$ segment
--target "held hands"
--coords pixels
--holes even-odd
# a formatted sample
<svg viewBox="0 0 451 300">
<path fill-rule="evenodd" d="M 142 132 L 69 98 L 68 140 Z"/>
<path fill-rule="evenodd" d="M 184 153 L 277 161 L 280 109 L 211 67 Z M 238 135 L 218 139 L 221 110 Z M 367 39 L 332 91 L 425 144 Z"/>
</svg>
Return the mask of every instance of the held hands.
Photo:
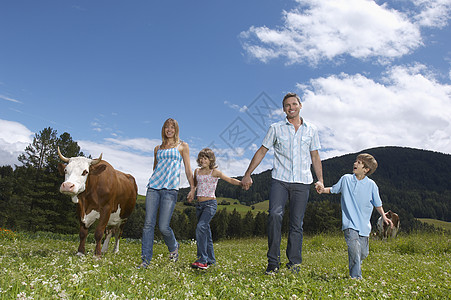
<svg viewBox="0 0 451 300">
<path fill-rule="evenodd" d="M 193 189 L 192 188 L 187 196 L 187 199 L 190 204 L 194 199 L 195 190 Z"/>
<path fill-rule="evenodd" d="M 318 181 L 315 184 L 315 188 L 318 194 L 321 194 L 325 192 L 324 184 L 322 182 Z"/>
<path fill-rule="evenodd" d="M 240 183 L 242 187 L 242 189 L 247 190 L 245 191 L 249 190 L 249 189 L 253 183 L 253 181 L 250 175 L 245 175 L 242 179 Z"/>
</svg>

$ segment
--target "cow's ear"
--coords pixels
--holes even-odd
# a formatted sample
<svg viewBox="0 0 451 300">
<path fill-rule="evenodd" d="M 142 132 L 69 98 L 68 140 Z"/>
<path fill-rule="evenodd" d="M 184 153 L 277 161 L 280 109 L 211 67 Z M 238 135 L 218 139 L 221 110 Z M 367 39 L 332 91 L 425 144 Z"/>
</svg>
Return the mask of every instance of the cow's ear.
<svg viewBox="0 0 451 300">
<path fill-rule="evenodd" d="M 104 164 L 100 164 L 95 165 L 91 165 L 90 168 L 90 174 L 94 175 L 98 175 L 102 173 L 106 169 L 106 165 Z"/>
<path fill-rule="evenodd" d="M 61 175 L 65 175 L 65 169 L 67 165 L 68 164 L 59 163 L 58 166 L 58 170 L 60 174 Z"/>
</svg>

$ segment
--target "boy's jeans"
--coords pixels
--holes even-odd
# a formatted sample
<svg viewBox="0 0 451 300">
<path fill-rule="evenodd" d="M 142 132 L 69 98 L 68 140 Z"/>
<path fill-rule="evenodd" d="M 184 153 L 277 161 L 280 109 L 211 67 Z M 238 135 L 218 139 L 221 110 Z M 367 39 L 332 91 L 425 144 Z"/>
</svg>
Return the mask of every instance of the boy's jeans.
<svg viewBox="0 0 451 300">
<path fill-rule="evenodd" d="M 310 185 L 298 183 L 289 183 L 273 179 L 272 178 L 269 202 L 268 231 L 268 250 L 267 254 L 268 260 L 268 264 L 279 267 L 280 261 L 280 251 L 281 237 L 282 219 L 286 202 L 289 198 L 289 227 L 288 242 L 286 252 L 289 262 L 290 266 L 302 263 L 303 219 L 307 204 L 309 195 Z"/>
<path fill-rule="evenodd" d="M 346 242 L 348 246 L 348 250 L 349 268 L 351 278 L 355 278 L 359 279 L 362 278 L 361 265 L 363 260 L 368 256 L 369 252 L 369 237 L 364 236 L 360 236 L 358 231 L 349 228 L 344 230 L 344 234 Z"/>
<path fill-rule="evenodd" d="M 201 263 L 215 264 L 216 262 L 214 253 L 213 244 L 210 226 L 210 222 L 216 212 L 217 208 L 217 202 L 215 198 L 214 200 L 210 200 L 198 202 L 196 208 L 196 214 L 198 221 L 196 229 L 197 253 L 197 261 Z"/>
<path fill-rule="evenodd" d="M 151 261 L 153 253 L 154 233 L 158 210 L 159 212 L 159 228 L 169 252 L 172 252 L 176 250 L 178 246 L 175 236 L 172 230 L 169 226 L 173 211 L 174 210 L 177 198 L 177 190 L 169 190 L 163 189 L 159 190 L 148 188 L 146 196 L 146 212 L 142 238 L 142 261 L 147 264 Z"/>
</svg>

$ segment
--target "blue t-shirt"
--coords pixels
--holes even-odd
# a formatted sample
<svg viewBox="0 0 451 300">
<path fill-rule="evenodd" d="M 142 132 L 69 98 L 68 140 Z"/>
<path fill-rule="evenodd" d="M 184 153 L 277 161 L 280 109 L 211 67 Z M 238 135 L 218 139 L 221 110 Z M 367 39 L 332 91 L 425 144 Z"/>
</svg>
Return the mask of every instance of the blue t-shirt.
<svg viewBox="0 0 451 300">
<path fill-rule="evenodd" d="M 382 206 L 382 202 L 380 198 L 378 187 L 374 181 L 366 177 L 359 181 L 354 174 L 347 174 L 342 176 L 338 182 L 331 187 L 331 193 L 337 194 L 341 192 L 342 224 L 342 230 L 350 228 L 358 231 L 360 236 L 369 236 L 371 231 L 371 225 L 370 220 L 373 208 Z"/>
</svg>

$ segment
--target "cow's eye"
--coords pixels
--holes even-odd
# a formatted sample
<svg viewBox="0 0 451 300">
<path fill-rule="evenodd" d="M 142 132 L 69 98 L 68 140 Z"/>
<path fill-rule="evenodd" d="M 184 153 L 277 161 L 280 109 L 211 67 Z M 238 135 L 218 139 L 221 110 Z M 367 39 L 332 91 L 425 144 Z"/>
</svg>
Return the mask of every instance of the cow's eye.
<svg viewBox="0 0 451 300">
<path fill-rule="evenodd" d="M 88 173 L 87 169 L 86 171 L 85 169 L 82 174 L 82 176 L 86 176 Z"/>
</svg>

